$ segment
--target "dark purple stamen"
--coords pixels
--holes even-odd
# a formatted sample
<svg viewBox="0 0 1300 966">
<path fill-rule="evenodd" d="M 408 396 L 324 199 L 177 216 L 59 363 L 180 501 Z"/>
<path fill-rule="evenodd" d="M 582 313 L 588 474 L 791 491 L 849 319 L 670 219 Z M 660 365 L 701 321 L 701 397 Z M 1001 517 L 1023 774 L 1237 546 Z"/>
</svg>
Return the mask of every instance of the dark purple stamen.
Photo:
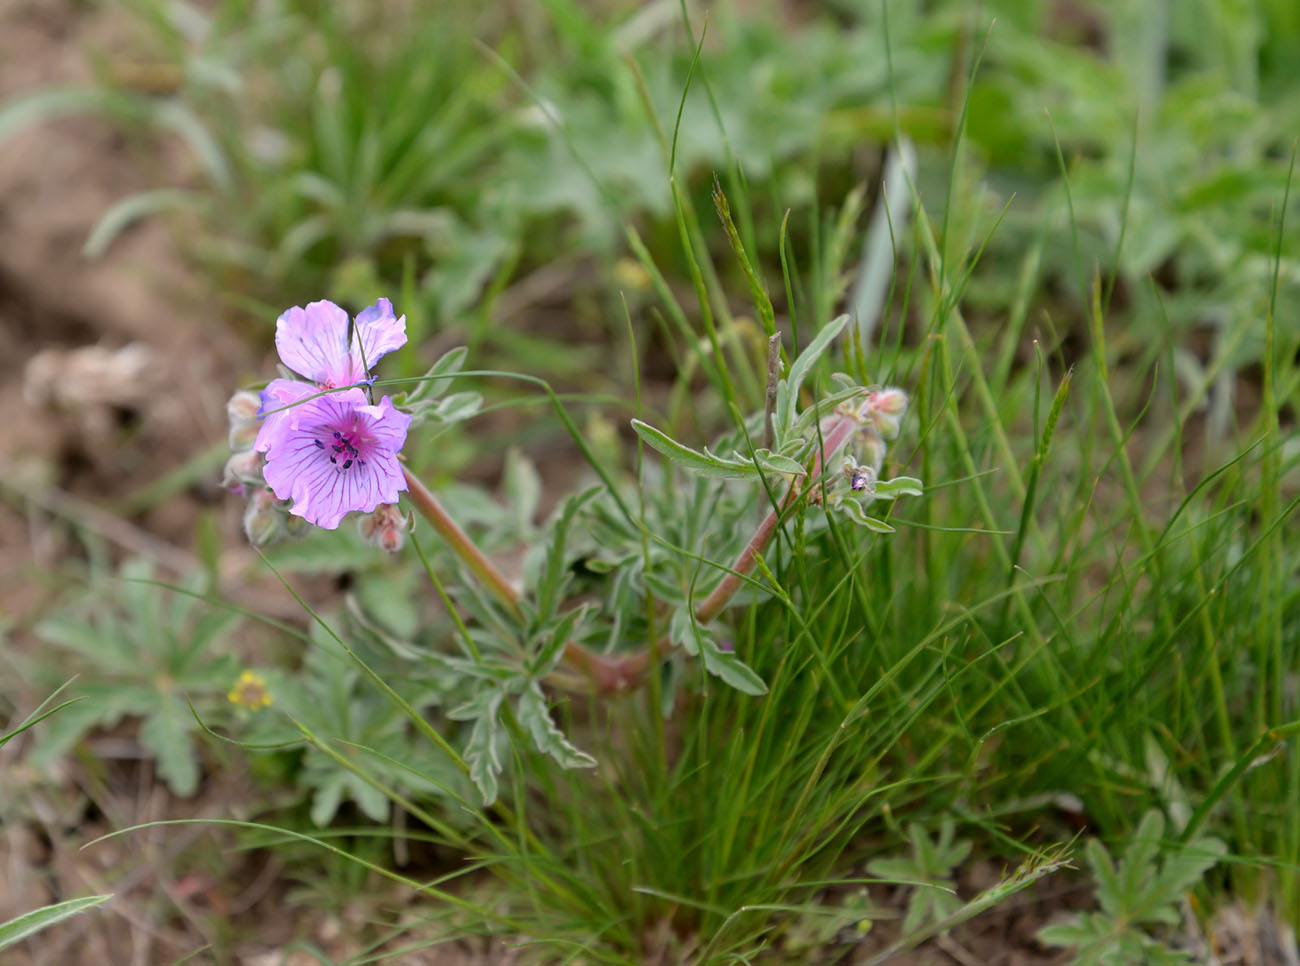
<svg viewBox="0 0 1300 966">
<path fill-rule="evenodd" d="M 352 437 L 339 430 L 335 430 L 331 432 L 335 443 L 327 445 L 319 439 L 315 441 L 318 448 L 327 450 L 330 463 L 335 465 L 340 472 L 346 470 L 351 469 L 354 463 L 359 466 L 366 466 L 365 460 L 360 458 L 360 451 L 354 444 Z M 343 461 L 340 465 L 340 457 Z"/>
</svg>

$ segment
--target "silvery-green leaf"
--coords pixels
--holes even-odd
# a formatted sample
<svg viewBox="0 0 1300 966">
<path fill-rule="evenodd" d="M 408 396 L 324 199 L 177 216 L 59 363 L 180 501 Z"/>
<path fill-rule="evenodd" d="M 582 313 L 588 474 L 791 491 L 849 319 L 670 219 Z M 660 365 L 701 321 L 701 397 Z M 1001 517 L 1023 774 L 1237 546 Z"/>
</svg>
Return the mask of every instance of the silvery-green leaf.
<svg viewBox="0 0 1300 966">
<path fill-rule="evenodd" d="M 760 696 L 767 693 L 767 687 L 760 677 L 742 661 L 733 654 L 719 650 L 710 641 L 703 649 L 703 658 L 706 670 L 737 690 L 753 696 Z"/>
<path fill-rule="evenodd" d="M 467 347 L 461 346 L 449 350 L 433 364 L 416 387 L 407 396 L 407 403 L 437 400 L 445 394 L 454 380 L 453 377 L 463 368 L 468 352 Z"/>
<path fill-rule="evenodd" d="M 846 325 L 849 316 L 843 315 L 826 324 L 809 345 L 792 364 L 788 375 L 779 388 L 776 412 L 776 429 L 778 438 L 782 438 L 793 423 L 798 397 L 804 381 L 813 366 Z"/>
<path fill-rule="evenodd" d="M 854 499 L 846 499 L 840 504 L 846 514 L 855 522 L 875 532 L 882 533 L 892 533 L 896 530 L 885 522 L 868 515 L 862 505 Z"/>
<path fill-rule="evenodd" d="M 806 474 L 806 468 L 798 461 L 790 457 L 774 453 L 766 449 L 758 449 L 754 455 L 754 460 L 762 469 L 779 474 L 793 476 Z M 742 453 L 736 452 L 735 457 L 736 461 L 748 462 Z"/>
<path fill-rule="evenodd" d="M 452 393 L 444 398 L 430 410 L 432 416 L 444 424 L 451 424 L 463 421 L 477 414 L 482 405 L 483 400 L 481 394 L 471 391 Z"/>
<path fill-rule="evenodd" d="M 707 450 L 697 451 L 672 439 L 661 431 L 637 419 L 632 419 L 632 427 L 646 443 L 675 463 L 704 475 L 729 479 L 741 479 L 756 476 L 763 470 L 779 473 L 804 473 L 804 468 L 791 459 L 769 453 L 758 462 L 747 458 L 724 458 Z"/>
<path fill-rule="evenodd" d="M 573 746 L 554 723 L 550 715 L 545 698 L 536 682 L 532 682 L 520 696 L 517 707 L 519 722 L 527 730 L 539 751 L 549 756 L 566 769 L 595 767 L 595 759 Z"/>
<path fill-rule="evenodd" d="M 816 421 L 832 413 L 843 403 L 865 394 L 865 389 L 859 385 L 842 389 L 818 399 L 815 405 L 807 407 L 795 420 L 790 434 L 798 437 L 813 436 L 813 426 Z"/>
<path fill-rule="evenodd" d="M 697 656 L 699 652 L 698 633 L 698 626 L 695 622 L 688 608 L 682 606 L 674 612 L 670 622 L 669 634 L 671 642 L 691 656 Z"/>
<path fill-rule="evenodd" d="M 534 463 L 522 454 L 518 448 L 512 447 L 507 451 L 503 479 L 503 488 L 512 516 L 515 530 L 522 535 L 528 533 L 533 523 L 540 502 L 542 488 L 541 479 Z"/>
<path fill-rule="evenodd" d="M 113 897 L 110 893 L 73 899 L 36 909 L 0 924 L 0 950 L 15 944 L 21 940 L 47 927 L 85 910 L 102 903 Z"/>
<path fill-rule="evenodd" d="M 500 691 L 489 693 L 485 703 L 484 712 L 477 717 L 466 746 L 464 757 L 470 768 L 470 778 L 482 795 L 484 806 L 492 805 L 498 794 L 498 776 L 502 769 L 497 749 L 497 734 L 499 726 L 497 715 L 503 695 Z"/>
<path fill-rule="evenodd" d="M 923 496 L 923 484 L 919 479 L 908 477 L 898 477 L 887 481 L 877 481 L 875 485 L 875 494 L 877 498 L 891 500 L 903 496 Z"/>
</svg>

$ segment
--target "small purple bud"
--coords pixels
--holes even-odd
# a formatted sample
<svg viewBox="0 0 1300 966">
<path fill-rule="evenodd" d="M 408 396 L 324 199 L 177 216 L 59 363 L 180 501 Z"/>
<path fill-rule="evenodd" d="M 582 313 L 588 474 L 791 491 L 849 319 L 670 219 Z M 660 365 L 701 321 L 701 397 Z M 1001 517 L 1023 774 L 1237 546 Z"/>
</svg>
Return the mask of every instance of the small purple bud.
<svg viewBox="0 0 1300 966">
<path fill-rule="evenodd" d="M 877 477 L 875 470 L 870 466 L 858 464 L 851 467 L 848 471 L 850 488 L 855 492 L 873 494 L 875 490 L 875 484 Z"/>
</svg>

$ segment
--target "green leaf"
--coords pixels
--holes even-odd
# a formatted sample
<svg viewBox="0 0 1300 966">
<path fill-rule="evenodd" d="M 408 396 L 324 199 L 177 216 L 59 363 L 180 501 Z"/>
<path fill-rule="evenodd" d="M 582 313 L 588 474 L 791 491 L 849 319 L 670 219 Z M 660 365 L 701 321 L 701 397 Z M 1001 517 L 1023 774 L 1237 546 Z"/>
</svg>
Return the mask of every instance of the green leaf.
<svg viewBox="0 0 1300 966">
<path fill-rule="evenodd" d="M 319 828 L 323 828 L 329 824 L 335 815 L 342 800 L 345 781 L 349 777 L 347 773 L 340 770 L 333 773 L 317 785 L 312 800 L 310 815 L 312 822 Z"/>
<path fill-rule="evenodd" d="M 454 376 L 464 367 L 468 354 L 468 349 L 462 345 L 448 351 L 429 368 L 415 389 L 407 394 L 407 402 L 434 401 L 445 395 L 454 381 Z"/>
<path fill-rule="evenodd" d="M 471 714 L 474 716 L 474 724 L 463 755 L 470 768 L 470 777 L 482 796 L 484 806 L 492 805 L 498 794 L 497 776 L 501 773 L 502 767 L 497 749 L 497 742 L 500 728 L 497 716 L 504 694 L 498 690 L 483 691 L 474 701 L 450 713 L 451 717 L 463 720 Z"/>
<path fill-rule="evenodd" d="M 536 681 L 530 683 L 520 696 L 517 705 L 517 712 L 520 723 L 529 733 L 539 751 L 549 756 L 566 769 L 595 767 L 597 763 L 594 758 L 572 745 L 551 719 L 545 697 Z"/>
<path fill-rule="evenodd" d="M 141 219 L 167 211 L 192 210 L 200 200 L 200 196 L 193 192 L 179 189 L 155 189 L 134 193 L 118 201 L 102 214 L 92 229 L 83 246 L 82 253 L 86 258 L 97 259 L 103 255 L 122 232 Z"/>
<path fill-rule="evenodd" d="M 186 797 L 194 794 L 198 786 L 199 770 L 190 736 L 190 726 L 192 719 L 187 707 L 173 697 L 164 697 L 157 711 L 146 719 L 140 728 L 139 739 L 156 757 L 159 774 L 177 796 Z"/>
<path fill-rule="evenodd" d="M 91 88 L 69 88 L 42 91 L 12 100 L 0 109 L 0 142 L 26 126 L 76 114 L 104 113 L 122 109 L 128 106 L 127 99 L 108 91 Z"/>
<path fill-rule="evenodd" d="M 669 635 L 674 644 L 692 656 L 700 657 L 706 671 L 744 693 L 755 696 L 767 694 L 767 686 L 759 676 L 734 654 L 721 649 L 714 629 L 698 623 L 688 608 L 683 607 L 675 612 L 670 622 Z"/>
<path fill-rule="evenodd" d="M 480 411 L 484 399 L 479 392 L 465 391 L 451 394 L 442 399 L 428 411 L 431 417 L 443 425 L 451 425 L 470 419 Z"/>
<path fill-rule="evenodd" d="M 535 595 L 537 603 L 537 621 L 539 625 L 549 621 L 561 601 L 561 592 L 570 574 L 564 564 L 568 530 L 578 512 L 600 491 L 600 487 L 593 487 L 567 498 L 554 518 L 550 528 L 550 539 L 546 548 L 546 557 Z"/>
<path fill-rule="evenodd" d="M 757 450 L 753 460 L 738 455 L 732 458 L 724 458 L 710 452 L 707 448 L 701 452 L 686 446 L 672 439 L 661 431 L 638 419 L 632 419 L 631 426 L 646 443 L 675 463 L 707 476 L 729 479 L 742 479 L 754 477 L 765 471 L 782 475 L 799 475 L 807 472 L 802 464 L 790 458 L 774 454 L 767 450 Z"/>
<path fill-rule="evenodd" d="M 703 649 L 704 663 L 707 670 L 735 689 L 752 696 L 761 696 L 766 694 L 768 689 L 762 678 L 735 655 L 723 652 L 710 645 L 705 645 Z"/>
<path fill-rule="evenodd" d="M 900 496 L 923 496 L 923 484 L 919 479 L 908 477 L 898 477 L 887 481 L 877 481 L 875 485 L 875 495 L 877 499 L 895 499 Z"/>
<path fill-rule="evenodd" d="M 846 515 L 855 522 L 875 532 L 884 534 L 893 533 L 895 529 L 883 521 L 868 515 L 862 504 L 853 498 L 846 498 L 840 504 Z"/>
<path fill-rule="evenodd" d="M 534 463 L 523 455 L 518 448 L 512 447 L 507 451 L 503 476 L 503 489 L 513 522 L 513 528 L 520 536 L 521 540 L 532 531 L 542 494 L 541 478 Z"/>
<path fill-rule="evenodd" d="M 112 898 L 112 893 L 74 899 L 54 904 L 32 911 L 0 924 L 0 951 L 39 931 L 100 904 Z"/>
<path fill-rule="evenodd" d="M 585 604 L 567 612 L 555 622 L 549 633 L 549 638 L 529 664 L 530 672 L 536 676 L 545 675 L 553 669 L 563 655 L 565 647 L 574 634 L 575 629 L 587 615 L 589 611 L 589 606 Z"/>
<path fill-rule="evenodd" d="M 1182 920 L 1177 903 L 1227 851 L 1220 841 L 1207 838 L 1181 844 L 1162 841 L 1166 826 L 1163 814 L 1153 809 L 1144 816 L 1117 864 L 1097 839 L 1087 842 L 1086 856 L 1096 879 L 1096 893 L 1101 912 L 1077 915 L 1069 922 L 1045 928 L 1038 935 L 1043 943 L 1076 948 L 1078 963 L 1140 962 L 1156 964 L 1186 963 L 1187 957 L 1179 951 L 1169 949 L 1143 931 L 1142 925 L 1173 926 Z"/>
<path fill-rule="evenodd" d="M 920 824 L 914 823 L 908 826 L 908 837 L 912 854 L 906 857 L 875 859 L 867 867 L 872 874 L 898 882 L 931 884 L 916 887 L 911 897 L 902 930 L 904 936 L 915 933 L 927 926 L 945 921 L 963 907 L 963 902 L 954 892 L 953 870 L 965 860 L 972 848 L 969 840 L 955 840 L 955 825 L 951 818 L 945 818 L 934 841 Z"/>
<path fill-rule="evenodd" d="M 200 118 L 183 102 L 174 99 L 162 102 L 153 113 L 153 120 L 161 126 L 177 134 L 190 148 L 215 186 L 223 191 L 230 189 L 234 183 L 228 160 L 219 143 Z"/>
<path fill-rule="evenodd" d="M 362 813 L 376 823 L 384 823 L 389 819 L 390 803 L 383 791 L 353 774 L 345 774 L 345 783 L 350 796 Z"/>
<path fill-rule="evenodd" d="M 794 421 L 794 417 L 799 395 L 804 381 L 814 365 L 843 329 L 849 320 L 849 315 L 841 315 L 825 325 L 809 345 L 791 365 L 788 376 L 779 386 L 776 410 L 776 439 L 782 440 Z"/>
</svg>

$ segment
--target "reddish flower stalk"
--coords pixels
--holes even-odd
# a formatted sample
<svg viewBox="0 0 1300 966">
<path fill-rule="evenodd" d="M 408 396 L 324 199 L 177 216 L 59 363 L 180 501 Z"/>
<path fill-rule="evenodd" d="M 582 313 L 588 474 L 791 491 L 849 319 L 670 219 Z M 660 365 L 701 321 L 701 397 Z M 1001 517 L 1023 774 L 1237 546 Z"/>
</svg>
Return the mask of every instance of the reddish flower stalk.
<svg viewBox="0 0 1300 966">
<path fill-rule="evenodd" d="M 414 506 L 478 578 L 504 603 L 514 612 L 519 613 L 520 595 L 508 580 L 471 540 L 447 512 L 435 495 L 403 464 L 402 468 L 408 489 L 408 496 Z"/>
<path fill-rule="evenodd" d="M 719 585 L 696 609 L 695 618 L 700 623 L 710 623 L 730 601 L 756 563 L 757 556 L 765 550 L 775 532 L 781 516 L 796 500 L 802 491 L 799 480 L 794 480 L 780 504 L 768 513 Z M 837 412 L 828 431 L 823 434 L 823 445 L 814 455 L 806 481 L 811 484 L 818 480 L 824 465 L 832 459 L 860 427 L 854 416 Z"/>
</svg>

